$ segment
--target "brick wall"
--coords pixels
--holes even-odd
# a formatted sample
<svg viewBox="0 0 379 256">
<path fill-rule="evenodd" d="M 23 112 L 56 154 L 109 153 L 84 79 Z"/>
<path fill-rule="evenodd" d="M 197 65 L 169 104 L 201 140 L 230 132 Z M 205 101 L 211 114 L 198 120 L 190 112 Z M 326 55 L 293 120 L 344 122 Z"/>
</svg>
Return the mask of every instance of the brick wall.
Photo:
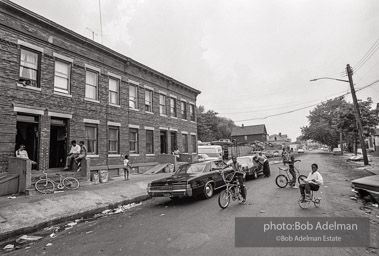
<svg viewBox="0 0 379 256">
<path fill-rule="evenodd" d="M 35 19 L 36 15 L 30 12 L 26 13 L 14 6 L 7 6 L 7 3 L 0 3 L 0 138 L 0 172 L 5 171 L 8 156 L 14 156 L 16 132 L 17 114 L 13 107 L 21 105 L 26 108 L 43 110 L 43 114 L 39 117 L 39 146 L 38 151 L 39 169 L 46 169 L 49 165 L 50 130 L 51 120 L 50 112 L 61 113 L 69 115 L 68 136 L 67 141 L 75 140 L 79 141 L 85 138 L 84 119 L 98 120 L 98 157 L 91 159 L 91 165 L 110 165 L 122 163 L 121 155 L 128 154 L 129 150 L 129 124 L 139 125 L 139 146 L 140 150 L 139 155 L 131 158 L 132 162 L 142 162 L 157 161 L 160 150 L 160 134 L 159 127 L 165 127 L 176 130 L 179 150 L 182 146 L 181 131 L 188 132 L 189 146 L 191 145 L 190 134 L 197 133 L 197 123 L 189 120 L 189 102 L 196 103 L 196 98 L 199 92 L 179 82 L 94 42 L 45 19 Z M 35 90 L 20 86 L 15 81 L 19 79 L 20 53 L 20 40 L 44 50 L 40 55 L 40 90 Z M 71 67 L 70 95 L 65 95 L 54 93 L 54 71 L 55 59 L 54 54 L 62 55 L 73 60 Z M 180 118 L 164 117 L 159 114 L 159 91 L 167 92 L 166 105 L 169 114 L 169 95 L 175 95 L 177 99 L 177 112 L 180 117 L 180 99 L 187 100 L 187 121 Z M 100 69 L 98 84 L 99 92 L 99 102 L 85 101 L 86 64 Z M 120 156 L 108 157 L 108 127 L 107 122 L 115 122 L 120 124 L 119 132 L 120 136 Z M 121 77 L 120 90 L 120 106 L 116 107 L 108 104 L 109 72 Z M 129 79 L 139 83 L 139 111 L 129 110 Z M 154 127 L 154 156 L 146 156 L 146 147 L 145 126 Z M 145 97 L 144 86 L 153 87 L 153 114 L 145 113 L 144 108 Z M 170 142 L 168 137 L 168 146 L 171 153 Z"/>
</svg>

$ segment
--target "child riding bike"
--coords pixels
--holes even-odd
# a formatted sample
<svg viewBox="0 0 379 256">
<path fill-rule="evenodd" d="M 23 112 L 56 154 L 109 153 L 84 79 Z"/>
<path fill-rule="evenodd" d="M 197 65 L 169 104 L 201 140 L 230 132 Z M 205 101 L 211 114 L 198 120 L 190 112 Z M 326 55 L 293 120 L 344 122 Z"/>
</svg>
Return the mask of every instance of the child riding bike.
<svg viewBox="0 0 379 256">
<path fill-rule="evenodd" d="M 283 160 L 283 163 L 288 163 L 289 165 L 289 171 L 292 176 L 292 179 L 290 183 L 288 184 L 294 188 L 299 188 L 297 187 L 296 186 L 296 173 L 294 167 L 295 162 L 301 162 L 301 160 L 295 160 L 294 156 L 292 156 L 291 155 L 290 160 Z"/>
<path fill-rule="evenodd" d="M 239 183 L 241 187 L 244 187 L 243 178 L 244 180 L 244 173 L 242 172 L 242 168 L 241 164 L 238 163 L 237 160 L 236 156 L 232 156 L 232 162 L 228 164 L 229 167 L 230 165 L 233 169 L 235 173 L 235 177 L 237 178 Z M 241 189 L 241 194 L 243 198 L 243 199 L 242 203 L 246 203 L 246 193 L 245 189 Z"/>
</svg>

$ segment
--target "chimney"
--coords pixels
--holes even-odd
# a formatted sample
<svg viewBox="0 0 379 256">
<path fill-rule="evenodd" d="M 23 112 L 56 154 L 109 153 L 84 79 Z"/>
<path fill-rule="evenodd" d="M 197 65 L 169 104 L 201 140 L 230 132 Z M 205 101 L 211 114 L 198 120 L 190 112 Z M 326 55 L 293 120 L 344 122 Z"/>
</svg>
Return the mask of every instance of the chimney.
<svg viewBox="0 0 379 256">
<path fill-rule="evenodd" d="M 279 132 L 279 137 L 281 137 L 281 132 Z"/>
<path fill-rule="evenodd" d="M 242 124 L 241 127 L 244 128 L 244 124 Z"/>
</svg>

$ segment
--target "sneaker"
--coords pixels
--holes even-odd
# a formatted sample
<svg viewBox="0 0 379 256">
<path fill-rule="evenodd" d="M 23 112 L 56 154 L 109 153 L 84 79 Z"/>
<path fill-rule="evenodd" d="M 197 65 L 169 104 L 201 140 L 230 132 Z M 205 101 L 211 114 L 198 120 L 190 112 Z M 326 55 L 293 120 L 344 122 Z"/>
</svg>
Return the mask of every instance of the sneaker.
<svg viewBox="0 0 379 256">
<path fill-rule="evenodd" d="M 295 185 L 293 186 L 292 187 L 292 188 L 297 189 L 299 188 Z"/>
<path fill-rule="evenodd" d="M 243 199 L 241 203 L 242 204 L 246 204 L 246 199 Z"/>
</svg>

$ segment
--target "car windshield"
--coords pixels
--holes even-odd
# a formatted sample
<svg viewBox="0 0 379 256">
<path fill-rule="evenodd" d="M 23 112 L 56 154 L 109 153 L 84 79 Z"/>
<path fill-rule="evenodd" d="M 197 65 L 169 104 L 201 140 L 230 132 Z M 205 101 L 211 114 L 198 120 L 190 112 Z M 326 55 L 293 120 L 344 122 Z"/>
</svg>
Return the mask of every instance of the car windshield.
<svg viewBox="0 0 379 256">
<path fill-rule="evenodd" d="M 189 164 L 181 165 L 177 171 L 176 170 L 175 174 L 195 173 L 199 173 L 204 172 L 205 168 L 206 170 L 207 163 L 198 163 L 194 164 Z"/>
<path fill-rule="evenodd" d="M 251 162 L 249 158 L 237 158 L 237 162 L 238 162 L 242 164 L 249 164 L 247 163 Z"/>
</svg>

